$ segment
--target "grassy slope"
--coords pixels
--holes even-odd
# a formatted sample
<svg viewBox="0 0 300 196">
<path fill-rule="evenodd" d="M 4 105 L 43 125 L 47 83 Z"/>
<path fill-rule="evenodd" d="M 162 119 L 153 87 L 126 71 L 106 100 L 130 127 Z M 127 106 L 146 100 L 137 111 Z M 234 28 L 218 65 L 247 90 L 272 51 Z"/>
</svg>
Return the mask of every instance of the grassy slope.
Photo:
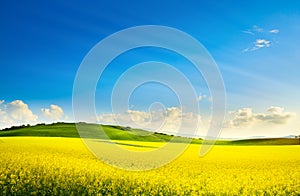
<svg viewBox="0 0 300 196">
<path fill-rule="evenodd" d="M 39 125 L 35 126 L 18 128 L 14 130 L 4 131 L 0 131 L 0 137 L 17 136 L 28 136 L 51 137 L 61 137 L 80 138 L 74 123 L 56 123 L 49 125 Z M 108 125 L 102 125 L 103 129 L 107 135 L 112 140 L 125 140 L 155 142 L 165 142 L 170 141 L 173 137 L 169 135 L 157 133 L 154 133 L 138 129 L 129 129 L 124 127 Z M 289 138 L 265 138 L 263 139 L 253 139 L 230 141 L 223 141 L 225 140 L 216 141 L 216 145 L 295 145 L 299 144 L 299 139 Z M 102 134 L 98 132 L 100 125 L 94 124 L 81 124 L 81 125 L 85 131 L 85 137 L 104 139 L 105 137 L 103 133 Z M 186 142 L 188 139 L 181 137 L 175 137 L 177 142 Z M 195 139 L 191 142 L 201 144 L 203 140 Z"/>
<path fill-rule="evenodd" d="M 291 138 L 260 138 L 258 139 L 251 139 L 241 140 L 231 141 L 230 143 L 233 145 L 299 145 L 299 139 Z"/>
<path fill-rule="evenodd" d="M 46 125 L 40 125 L 28 127 L 20 128 L 16 128 L 15 130 L 1 131 L 0 130 L 0 135 L 1 137 L 12 136 L 31 136 L 50 137 L 69 137 L 78 138 L 79 136 L 77 130 L 76 132 L 75 124 L 67 123 L 56 123 L 58 124 Z"/>
<path fill-rule="evenodd" d="M 0 137 L 19 136 L 28 136 L 51 137 L 65 137 L 78 138 L 79 136 L 76 127 L 74 123 L 56 123 L 49 125 L 39 125 L 35 126 L 18 128 L 14 130 L 0 131 Z M 173 137 L 169 135 L 157 133 L 154 133 L 138 129 L 129 129 L 124 127 L 107 125 L 102 125 L 102 127 L 108 137 L 112 140 L 129 140 L 140 141 L 157 142 L 161 142 L 170 141 Z M 98 131 L 101 125 L 93 124 L 83 124 L 79 125 L 84 129 L 84 134 L 82 137 L 94 138 L 105 139 L 105 135 Z M 185 138 L 179 137 L 175 137 L 177 142 L 184 142 L 188 140 Z M 194 139 L 192 143 L 201 143 L 201 140 Z"/>
</svg>

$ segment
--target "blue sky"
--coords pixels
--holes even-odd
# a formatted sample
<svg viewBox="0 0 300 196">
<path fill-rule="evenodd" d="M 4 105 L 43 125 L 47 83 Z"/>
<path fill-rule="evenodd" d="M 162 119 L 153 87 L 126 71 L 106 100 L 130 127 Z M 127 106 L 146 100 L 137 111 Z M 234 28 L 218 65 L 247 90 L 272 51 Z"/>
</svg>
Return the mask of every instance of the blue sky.
<svg viewBox="0 0 300 196">
<path fill-rule="evenodd" d="M 30 122 L 66 120 L 72 121 L 72 93 L 73 83 L 77 70 L 85 56 L 95 44 L 111 34 L 126 28 L 141 25 L 162 25 L 176 28 L 191 35 L 203 44 L 215 60 L 223 76 L 227 97 L 227 110 L 226 125 L 222 133 L 223 137 L 247 137 L 259 135 L 281 136 L 299 133 L 300 126 L 297 114 L 300 115 L 299 75 L 300 71 L 300 1 L 147 1 L 106 1 L 62 1 L 7 1 L 2 3 L 0 10 L 1 29 L 0 34 L 1 69 L 0 86 L 0 103 L 0 121 L 2 127 L 25 122 Z M 202 77 L 194 71 L 190 63 L 171 52 L 158 49 L 145 48 L 128 52 L 110 64 L 99 83 L 96 92 L 97 112 L 101 115 L 108 115 L 111 111 L 109 107 L 111 90 L 118 77 L 133 64 L 149 60 L 162 61 L 173 65 L 188 76 L 201 100 L 199 102 L 202 120 L 208 122 L 210 113 L 210 94 Z M 147 112 L 151 102 L 161 101 L 165 108 L 177 108 L 178 104 L 173 94 L 163 87 L 155 84 L 150 84 L 135 91 L 129 105 L 131 111 Z M 13 102 L 18 99 L 22 102 Z"/>
</svg>

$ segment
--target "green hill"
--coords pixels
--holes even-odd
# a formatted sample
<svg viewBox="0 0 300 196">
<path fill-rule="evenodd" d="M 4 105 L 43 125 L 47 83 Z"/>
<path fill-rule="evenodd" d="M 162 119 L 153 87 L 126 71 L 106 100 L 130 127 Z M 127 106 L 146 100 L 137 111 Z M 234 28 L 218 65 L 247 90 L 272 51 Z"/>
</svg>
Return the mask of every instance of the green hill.
<svg viewBox="0 0 300 196">
<path fill-rule="evenodd" d="M 48 125 L 44 124 L 40 124 L 33 126 L 27 126 L 13 127 L 6 129 L 0 131 L 0 137 L 21 136 L 30 136 L 51 137 L 69 137 L 78 138 L 79 136 L 77 130 L 76 132 L 75 124 L 71 123 L 57 123 Z"/>
<path fill-rule="evenodd" d="M 103 133 L 98 130 L 102 127 L 102 128 L 108 137 L 112 140 L 132 140 L 137 141 L 160 142 L 165 142 L 169 141 L 174 137 L 177 142 L 185 142 L 188 140 L 187 138 L 169 135 L 163 133 L 151 132 L 139 129 L 134 129 L 129 127 L 125 127 L 110 125 L 102 125 L 94 124 L 80 123 L 79 126 L 84 130 L 84 134 L 80 137 L 103 139 L 107 138 Z M 0 137 L 21 136 L 27 136 L 50 137 L 64 137 L 79 138 L 78 132 L 74 123 L 56 123 L 47 125 L 45 124 L 40 124 L 33 126 L 26 126 L 14 127 L 6 129 L 0 131 Z M 201 143 L 202 139 L 193 139 L 193 143 Z"/>
<path fill-rule="evenodd" d="M 83 132 L 84 134 L 80 137 L 103 139 L 107 138 L 104 133 L 99 131 L 101 127 L 109 138 L 112 140 L 123 140 L 136 141 L 159 142 L 167 142 L 174 138 L 176 142 L 186 142 L 190 140 L 184 137 L 174 136 L 155 132 L 155 133 L 143 130 L 126 127 L 111 125 L 105 125 L 82 123 L 77 124 L 84 130 Z M 62 137 L 79 138 L 78 132 L 74 123 L 55 123 L 51 124 L 40 124 L 33 126 L 25 126 L 13 127 L 6 129 L 0 131 L 0 137 L 23 136 L 51 137 Z M 299 145 L 299 139 L 289 138 L 260 138 L 258 139 L 234 140 L 233 141 L 227 140 L 220 140 L 216 141 L 216 145 L 281 145 Z M 192 143 L 202 144 L 202 139 L 193 139 Z"/>
<path fill-rule="evenodd" d="M 231 141 L 230 144 L 235 145 L 299 145 L 299 139 L 293 138 L 259 138 L 257 139 L 251 139 L 239 140 Z"/>
</svg>

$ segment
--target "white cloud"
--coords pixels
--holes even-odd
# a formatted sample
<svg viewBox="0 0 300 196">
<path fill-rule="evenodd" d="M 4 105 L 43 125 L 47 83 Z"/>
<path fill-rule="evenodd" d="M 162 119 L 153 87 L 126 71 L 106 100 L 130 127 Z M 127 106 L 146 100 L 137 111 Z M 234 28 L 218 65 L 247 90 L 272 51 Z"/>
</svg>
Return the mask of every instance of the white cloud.
<svg viewBox="0 0 300 196">
<path fill-rule="evenodd" d="M 1 127 L 0 128 L 2 128 L 2 125 L 4 127 L 9 124 L 12 124 L 13 122 L 8 116 L 7 112 L 4 110 L 3 111 L 0 107 L 0 123 Z"/>
<path fill-rule="evenodd" d="M 276 41 L 274 41 L 274 35 L 272 36 L 269 35 L 271 34 L 275 34 L 279 33 L 279 29 L 265 30 L 264 29 L 255 25 L 252 28 L 241 32 L 252 35 L 256 40 L 251 44 L 253 45 L 249 47 L 242 50 L 242 52 L 246 52 L 258 50 L 258 49 L 270 47 L 273 43 L 276 43 Z M 264 37 L 264 39 L 262 38 L 260 37 Z M 269 40 L 271 39 L 272 41 Z"/>
<path fill-rule="evenodd" d="M 254 33 L 250 30 L 245 30 L 247 31 L 242 31 L 242 32 L 247 34 L 254 35 Z"/>
<path fill-rule="evenodd" d="M 265 47 L 270 47 L 272 43 L 271 42 L 270 40 L 262 39 L 256 39 L 254 43 L 253 41 L 253 44 L 254 46 L 247 48 L 246 48 L 242 51 L 244 52 L 254 51 Z"/>
<path fill-rule="evenodd" d="M 0 103 L 1 108 L 0 109 L 0 119 L 1 127 L 5 127 L 14 125 L 18 125 L 32 123 L 37 121 L 38 117 L 37 115 L 33 114 L 33 113 L 29 108 L 27 104 L 20 100 L 16 100 L 6 104 L 5 105 L 3 99 Z"/>
<path fill-rule="evenodd" d="M 230 127 L 235 127 L 237 128 L 242 127 L 246 127 L 252 125 L 256 123 L 277 124 L 286 124 L 291 118 L 295 116 L 295 113 L 289 112 L 285 112 L 284 109 L 285 108 L 273 106 L 268 109 L 266 113 L 254 113 L 252 108 L 243 108 L 236 111 L 229 112 L 232 116 L 233 114 L 233 118 L 227 122 L 227 126 Z"/>
<path fill-rule="evenodd" d="M 38 118 L 36 114 L 35 116 L 30 109 L 29 109 L 27 104 L 20 100 L 16 100 L 8 104 L 7 105 L 7 112 L 10 117 L 11 118 L 16 122 L 23 122 L 28 123 L 37 121 Z"/>
<path fill-rule="evenodd" d="M 130 115 L 133 121 L 139 123 L 137 124 L 145 123 L 149 122 L 151 119 L 151 115 L 148 113 L 142 111 L 134 110 L 128 110 L 127 113 L 128 114 Z"/>
<path fill-rule="evenodd" d="M 276 34 L 280 32 L 279 31 L 278 29 L 274 29 L 269 31 L 271 33 L 272 33 Z"/>
<path fill-rule="evenodd" d="M 256 118 L 262 121 L 277 124 L 286 124 L 289 119 L 294 116 L 296 115 L 293 113 L 288 112 L 284 112 L 284 108 L 271 106 L 267 111 L 269 113 L 265 114 L 256 114 Z"/>
<path fill-rule="evenodd" d="M 254 25 L 252 29 L 253 31 L 261 33 L 264 32 L 264 29 L 260 27 L 259 27 L 256 25 Z"/>
<path fill-rule="evenodd" d="M 262 39 L 257 39 L 254 44 L 255 44 L 256 47 L 260 48 L 265 47 L 269 47 L 271 44 L 272 43 L 268 40 Z"/>
<path fill-rule="evenodd" d="M 118 118 L 116 116 L 118 115 L 114 114 L 108 113 L 110 114 L 104 114 L 97 116 L 97 121 L 102 122 L 100 123 L 112 124 L 116 124 L 116 120 L 114 119 Z"/>
<path fill-rule="evenodd" d="M 177 132 L 183 134 L 189 135 L 193 135 L 195 130 L 197 130 L 199 135 L 201 130 L 204 135 L 204 129 L 201 120 L 201 116 L 197 114 L 190 112 L 184 112 L 182 108 L 178 107 L 170 107 L 163 110 L 156 110 L 149 112 L 142 111 L 136 110 L 128 110 L 121 114 L 103 114 L 98 116 L 98 122 L 106 124 L 116 124 L 124 126 L 128 126 L 160 132 L 170 132 L 175 133 Z"/>
<path fill-rule="evenodd" d="M 252 35 L 261 34 L 265 34 L 272 33 L 276 34 L 279 33 L 279 29 L 277 29 L 265 30 L 265 29 L 260 27 L 256 25 L 255 25 L 250 29 L 248 29 L 241 32 Z"/>
<path fill-rule="evenodd" d="M 243 53 L 251 51 L 250 48 L 246 48 L 242 50 Z"/>
<path fill-rule="evenodd" d="M 275 106 L 271 106 L 267 111 L 272 113 L 277 114 L 283 113 L 284 109 L 285 108 Z"/>
<path fill-rule="evenodd" d="M 205 95 L 199 95 L 196 100 L 198 101 L 196 102 L 199 102 L 208 97 Z"/>
<path fill-rule="evenodd" d="M 254 120 L 252 109 L 253 108 L 243 108 L 236 111 L 232 111 L 229 113 L 234 115 L 234 118 L 228 122 L 229 126 L 230 127 L 243 127 L 252 123 Z"/>
<path fill-rule="evenodd" d="M 255 25 L 250 29 L 248 29 L 241 32 L 252 35 L 254 35 L 258 33 L 263 33 L 264 31 L 264 29 L 260 27 L 259 27 L 256 25 Z"/>
<path fill-rule="evenodd" d="M 59 120 L 63 118 L 64 114 L 63 109 L 57 105 L 50 104 L 50 108 L 42 108 L 41 111 L 43 115 L 47 118 L 51 119 L 52 120 Z"/>
</svg>

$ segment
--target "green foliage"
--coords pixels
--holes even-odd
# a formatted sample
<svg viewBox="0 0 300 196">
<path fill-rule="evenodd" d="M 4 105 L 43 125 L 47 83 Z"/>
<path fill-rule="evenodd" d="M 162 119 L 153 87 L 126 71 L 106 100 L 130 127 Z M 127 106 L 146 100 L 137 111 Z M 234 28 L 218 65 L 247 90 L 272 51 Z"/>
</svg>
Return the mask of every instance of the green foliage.
<svg viewBox="0 0 300 196">
<path fill-rule="evenodd" d="M 76 124 L 81 128 L 83 133 L 80 137 L 89 138 L 106 139 L 107 135 L 111 140 L 129 140 L 138 141 L 161 142 L 166 142 L 171 140 L 174 137 L 172 136 L 160 133 L 155 133 L 139 129 L 135 129 L 128 127 L 124 127 L 112 125 L 105 125 L 82 123 Z M 0 131 L 0 137 L 19 136 L 27 136 L 50 137 L 60 137 L 79 138 L 78 132 L 74 123 L 55 123 L 50 125 L 40 124 L 33 126 L 28 127 L 26 126 L 22 126 L 17 128 L 6 130 Z M 176 137 L 179 142 L 183 142 L 187 140 L 186 138 Z M 102 129 L 105 133 L 105 134 L 101 131 Z"/>
<path fill-rule="evenodd" d="M 54 123 L 56 124 L 47 125 L 43 124 L 39 124 L 35 126 L 20 127 L 9 130 L 4 130 L 0 131 L 0 135 L 1 137 L 10 136 L 29 136 L 50 137 L 71 137 L 78 138 L 79 136 L 74 123 Z"/>
<path fill-rule="evenodd" d="M 111 140 L 122 140 L 137 141 L 160 142 L 167 142 L 172 141 L 180 143 L 190 142 L 194 144 L 202 144 L 203 140 L 200 138 L 195 138 L 193 139 L 184 137 L 169 135 L 164 133 L 154 132 L 147 131 L 139 129 L 135 129 L 130 127 L 125 127 L 113 125 L 104 125 L 84 123 L 82 122 L 76 125 L 80 127 L 84 130 L 84 134 L 81 134 L 81 137 L 88 138 L 107 139 L 107 135 Z M 68 123 L 58 122 L 60 123 L 46 124 L 38 124 L 34 126 L 27 125 L 15 126 L 1 130 L 0 133 L 0 137 L 21 136 L 55 137 L 79 138 L 78 132 L 74 123 Z M 232 141 L 228 140 L 217 140 L 214 145 L 299 145 L 300 140 L 297 138 L 264 138 L 262 139 L 256 139 L 236 140 Z"/>
<path fill-rule="evenodd" d="M 235 145 L 297 145 L 299 144 L 298 139 L 292 138 L 266 138 L 260 139 L 261 138 L 257 139 L 253 139 L 241 140 L 231 141 L 230 144 Z"/>
</svg>

